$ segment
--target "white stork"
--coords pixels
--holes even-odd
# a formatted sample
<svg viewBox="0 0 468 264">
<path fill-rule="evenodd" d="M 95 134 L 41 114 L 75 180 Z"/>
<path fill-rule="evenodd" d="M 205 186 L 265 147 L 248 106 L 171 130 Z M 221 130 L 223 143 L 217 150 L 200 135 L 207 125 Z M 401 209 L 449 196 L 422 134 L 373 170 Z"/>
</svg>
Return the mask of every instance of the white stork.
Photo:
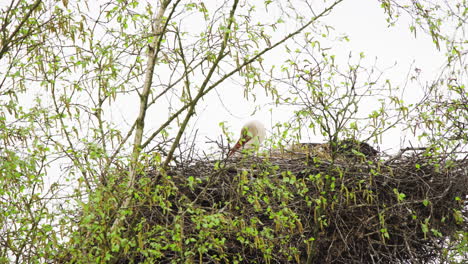
<svg viewBox="0 0 468 264">
<path fill-rule="evenodd" d="M 259 146 L 265 138 L 266 132 L 264 125 L 260 121 L 255 120 L 247 122 L 241 129 L 241 134 L 239 139 L 233 148 L 229 151 L 228 156 L 229 157 L 236 153 L 240 149 L 251 149 L 258 148 Z"/>
</svg>

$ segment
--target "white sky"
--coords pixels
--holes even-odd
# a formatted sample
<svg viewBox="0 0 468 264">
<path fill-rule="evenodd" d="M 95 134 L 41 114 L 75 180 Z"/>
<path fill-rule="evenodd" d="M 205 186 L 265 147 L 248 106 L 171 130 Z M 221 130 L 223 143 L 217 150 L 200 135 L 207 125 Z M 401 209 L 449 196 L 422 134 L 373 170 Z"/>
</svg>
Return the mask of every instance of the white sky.
<svg viewBox="0 0 468 264">
<path fill-rule="evenodd" d="M 350 42 L 334 42 L 330 44 L 338 58 L 347 58 L 350 52 L 357 54 L 363 51 L 366 57 L 364 66 L 372 66 L 376 58 L 379 69 L 385 69 L 397 63 L 394 67 L 387 71 L 385 78 L 391 79 L 394 85 L 403 85 L 411 66 L 421 69 L 421 78 L 428 82 L 435 77 L 445 59 L 442 52 L 437 51 L 430 37 L 419 31 L 416 39 L 409 29 L 409 19 L 403 15 L 399 20 L 395 27 L 388 27 L 385 14 L 378 1 L 374 0 L 365 0 L 351 1 L 347 0 L 340 4 L 325 18 L 320 20 L 322 24 L 329 24 L 335 28 L 334 36 L 345 34 L 350 37 Z M 232 133 L 237 136 L 242 125 L 248 120 L 257 119 L 263 122 L 268 131 L 272 132 L 272 125 L 278 122 L 287 122 L 293 115 L 293 109 L 282 107 L 277 108 L 270 104 L 272 100 L 265 96 L 261 87 L 256 91 L 258 99 L 254 102 L 246 100 L 243 96 L 243 88 L 241 84 L 227 81 L 205 98 L 197 108 L 197 113 L 192 120 L 192 126 L 185 132 L 188 136 L 192 130 L 198 129 L 197 147 L 205 150 L 211 146 L 205 144 L 206 138 L 218 139 L 222 133 L 219 123 L 224 121 Z M 114 106 L 119 109 L 106 112 L 112 120 L 123 127 L 123 133 L 127 132 L 128 126 L 134 122 L 138 109 L 138 99 L 135 95 L 118 99 Z M 381 144 L 381 150 L 392 149 L 397 152 L 401 145 L 407 143 L 400 140 L 405 136 L 397 128 L 384 136 L 384 140 Z M 146 119 L 147 128 L 146 133 L 150 135 L 152 127 L 158 127 L 159 122 L 168 117 L 157 108 L 151 110 Z M 279 66 L 287 59 L 283 47 L 278 47 L 275 51 L 265 56 L 267 61 L 274 62 Z M 405 101 L 416 101 L 422 93 L 418 86 L 409 85 L 406 90 Z M 319 142 L 325 139 L 319 135 L 311 135 L 309 140 Z M 99 8 L 91 7 L 91 12 L 98 12 Z M 323 5 L 323 1 L 310 1 L 318 4 Z M 263 18 L 253 18 L 254 22 Z M 196 28 L 197 23 L 190 21 Z M 252 117 L 254 109 L 258 109 Z M 295 30 L 290 26 L 289 31 Z M 259 9 L 263 6 L 258 4 Z"/>
<path fill-rule="evenodd" d="M 324 24 L 332 25 L 338 33 L 343 33 L 349 36 L 350 41 L 337 43 L 333 47 L 334 54 L 347 58 L 350 51 L 356 54 L 363 51 L 366 56 L 365 60 L 370 67 L 376 59 L 380 69 L 384 69 L 396 65 L 386 72 L 386 78 L 391 79 L 393 84 L 403 85 L 412 66 L 421 69 L 421 79 L 428 81 L 435 79 L 445 59 L 442 52 L 437 50 L 430 37 L 421 32 L 417 33 L 417 39 L 409 30 L 409 18 L 402 15 L 395 27 L 388 27 L 385 14 L 378 1 L 372 0 L 361 0 L 357 1 L 345 1 L 336 7 L 329 16 L 322 20 Z M 216 140 L 222 132 L 217 123 L 226 121 L 236 136 L 243 123 L 250 119 L 257 119 L 263 122 L 266 128 L 271 131 L 272 123 L 288 121 L 292 117 L 293 111 L 283 107 L 277 109 L 266 104 L 268 100 L 247 101 L 242 95 L 242 88 L 239 84 L 225 83 L 220 90 L 220 95 L 222 92 L 224 107 L 219 101 L 216 94 L 212 94 L 203 106 L 198 106 L 196 126 L 199 130 L 199 144 L 203 144 L 206 136 Z M 385 136 L 381 146 L 381 150 L 393 149 L 392 153 L 398 151 L 401 145 L 406 143 L 401 141 L 404 135 L 395 129 Z M 410 85 L 406 88 L 405 101 L 416 101 L 422 93 L 419 87 Z M 279 64 L 285 60 L 282 47 L 274 53 Z M 260 111 L 256 112 L 254 116 L 250 116 L 256 105 L 262 106 Z M 319 135 L 311 140 L 323 141 L 323 137 Z M 411 144 L 418 145 L 413 140 Z"/>
<path fill-rule="evenodd" d="M 331 35 L 335 37 L 345 34 L 350 38 L 350 42 L 332 42 L 328 43 L 338 60 L 345 61 L 351 51 L 356 57 L 362 51 L 366 56 L 363 66 L 372 67 L 377 60 L 377 66 L 382 70 L 387 69 L 384 78 L 390 79 L 393 85 L 403 85 L 411 68 L 416 67 L 421 69 L 421 79 L 428 82 L 436 76 L 445 59 L 442 52 L 437 51 L 430 37 L 421 32 L 417 33 L 417 39 L 409 30 L 409 19 L 404 13 L 394 27 L 388 27 L 385 14 L 378 1 L 374 0 L 365 0 L 351 1 L 347 0 L 337 5 L 327 17 L 320 19 L 320 23 L 334 26 L 335 32 Z M 198 128 L 197 144 L 198 148 L 206 150 L 216 145 L 206 145 L 207 138 L 217 141 L 222 133 L 219 123 L 224 121 L 236 138 L 240 129 L 247 120 L 257 119 L 264 123 L 267 129 L 271 134 L 273 125 L 278 122 L 287 122 L 293 115 L 293 109 L 286 107 L 276 107 L 271 104 L 271 98 L 266 97 L 262 87 L 256 90 L 257 98 L 255 102 L 246 100 L 243 95 L 243 88 L 241 83 L 225 81 L 216 91 L 212 91 L 197 107 L 196 116 L 192 118 L 191 126 L 186 131 L 187 137 Z M 138 112 L 138 99 L 136 94 L 118 98 L 111 111 L 105 111 L 105 114 L 126 132 L 130 124 L 134 122 Z M 149 110 L 146 119 L 146 135 L 150 135 L 154 128 L 158 127 L 167 117 L 167 105 L 161 103 Z M 391 150 L 395 152 L 408 143 L 403 140 L 406 134 L 397 129 L 393 129 L 384 135 L 383 140 L 379 145 L 381 150 Z M 267 62 L 274 63 L 279 66 L 286 60 L 284 47 L 278 47 L 275 51 L 268 54 L 265 58 Z M 405 102 L 417 101 L 422 93 L 419 86 L 411 84 L 405 89 Z M 190 19 L 189 26 L 196 28 L 205 26 L 203 19 L 195 20 L 187 15 L 186 22 Z M 303 141 L 323 142 L 325 139 L 320 135 L 313 135 L 309 134 Z M 99 8 L 91 6 L 91 13 L 98 12 Z M 314 4 L 324 5 L 323 1 L 310 1 Z M 258 9 L 263 8 L 262 1 L 258 1 Z M 286 30 L 293 31 L 296 25 L 292 25 Z M 370 106 L 375 106 L 375 102 L 365 102 Z M 251 19 L 253 21 L 265 19 L 260 17 Z M 215 2 L 205 1 L 207 5 Z M 418 145 L 413 139 L 412 144 Z M 327 45 L 326 38 L 323 45 Z"/>
</svg>

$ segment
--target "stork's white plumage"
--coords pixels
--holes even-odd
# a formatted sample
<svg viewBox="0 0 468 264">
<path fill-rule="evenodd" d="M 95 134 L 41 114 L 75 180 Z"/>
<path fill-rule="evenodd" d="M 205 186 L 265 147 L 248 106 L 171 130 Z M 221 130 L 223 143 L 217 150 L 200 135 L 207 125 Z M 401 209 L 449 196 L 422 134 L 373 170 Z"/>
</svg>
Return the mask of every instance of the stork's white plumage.
<svg viewBox="0 0 468 264">
<path fill-rule="evenodd" d="M 261 122 L 257 120 L 247 122 L 242 128 L 240 138 L 232 149 L 228 152 L 228 157 L 232 156 L 233 154 L 241 149 L 247 149 L 258 148 L 265 138 L 266 134 L 266 131 L 264 126 Z"/>
</svg>

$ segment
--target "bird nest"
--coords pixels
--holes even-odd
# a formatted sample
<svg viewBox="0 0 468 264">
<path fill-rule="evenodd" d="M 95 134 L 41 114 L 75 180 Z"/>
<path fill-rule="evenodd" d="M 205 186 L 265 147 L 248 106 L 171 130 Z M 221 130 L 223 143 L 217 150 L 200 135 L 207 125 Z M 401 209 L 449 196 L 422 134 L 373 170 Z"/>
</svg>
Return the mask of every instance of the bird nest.
<svg viewBox="0 0 468 264">
<path fill-rule="evenodd" d="M 341 263 L 391 263 L 446 262 L 460 246 L 459 242 L 468 230 L 466 212 L 468 189 L 468 161 L 430 155 L 429 151 L 413 152 L 384 160 L 376 153 L 364 155 L 359 151 L 353 151 L 345 155 L 321 155 L 308 151 L 282 155 L 249 156 L 237 157 L 222 161 L 200 160 L 170 168 L 164 173 L 154 170 L 142 178 L 152 179 L 159 197 L 164 196 L 163 200 L 146 202 L 138 206 L 135 217 L 128 221 L 144 222 L 143 229 L 152 230 L 155 253 L 152 257 L 159 263 Z M 120 256 L 121 263 L 142 261 L 148 259 L 147 255 L 134 252 Z"/>
</svg>

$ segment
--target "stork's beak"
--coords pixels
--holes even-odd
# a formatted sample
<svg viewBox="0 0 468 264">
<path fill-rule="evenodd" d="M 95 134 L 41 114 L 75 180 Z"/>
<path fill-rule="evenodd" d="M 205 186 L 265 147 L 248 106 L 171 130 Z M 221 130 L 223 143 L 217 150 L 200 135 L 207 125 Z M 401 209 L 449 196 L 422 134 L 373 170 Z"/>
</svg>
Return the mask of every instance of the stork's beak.
<svg viewBox="0 0 468 264">
<path fill-rule="evenodd" d="M 249 141 L 253 138 L 252 137 L 247 135 L 245 135 L 241 138 L 240 138 L 234 146 L 235 147 L 231 148 L 227 156 L 228 158 L 230 157 L 242 147 Z"/>
</svg>

